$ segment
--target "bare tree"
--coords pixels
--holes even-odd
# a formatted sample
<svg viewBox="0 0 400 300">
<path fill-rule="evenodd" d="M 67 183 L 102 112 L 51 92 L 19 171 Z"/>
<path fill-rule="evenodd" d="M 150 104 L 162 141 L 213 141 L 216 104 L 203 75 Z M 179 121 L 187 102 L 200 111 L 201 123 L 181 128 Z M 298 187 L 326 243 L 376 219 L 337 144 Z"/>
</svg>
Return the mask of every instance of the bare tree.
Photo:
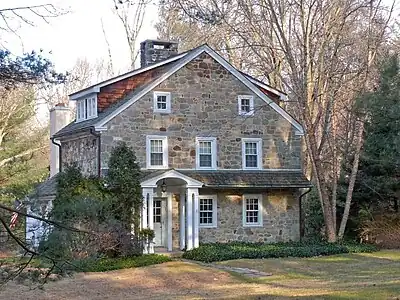
<svg viewBox="0 0 400 300">
<path fill-rule="evenodd" d="M 147 6 L 152 0 L 139 0 L 135 1 L 127 0 L 114 0 L 114 11 L 123 26 L 130 53 L 131 64 L 131 68 L 134 69 L 135 67 L 135 63 L 140 52 L 136 49 L 136 45 L 139 33 L 142 28 L 144 20 Z"/>
<path fill-rule="evenodd" d="M 315 184 L 324 214 L 326 235 L 327 239 L 332 242 L 336 240 L 336 204 L 337 180 L 343 155 L 342 150 L 352 150 L 356 155 L 361 147 L 358 139 L 352 138 L 360 136 L 363 127 L 355 122 L 354 103 L 357 96 L 371 88 L 371 84 L 364 84 L 373 82 L 377 55 L 388 38 L 387 31 L 392 15 L 393 7 L 385 7 L 381 1 L 366 1 L 362 0 L 342 1 L 338 0 L 330 1 L 323 0 L 297 1 L 265 0 L 234 0 L 230 1 L 208 0 L 197 1 L 191 0 L 178 0 L 180 16 L 197 22 L 209 24 L 225 24 L 229 31 L 240 37 L 250 56 L 262 65 L 271 78 L 277 78 L 276 84 L 282 83 L 290 95 L 293 104 L 291 108 L 305 128 L 305 150 L 307 154 L 305 168 Z M 354 174 L 358 172 L 357 160 L 354 160 Z M 343 124 L 349 124 L 350 133 L 344 130 Z M 347 201 L 351 204 L 351 184 Z"/>
<path fill-rule="evenodd" d="M 44 4 L 21 6 L 10 7 L 4 8 L 0 8 L 0 30 L 12 33 L 18 35 L 17 31 L 22 24 L 33 26 L 39 21 L 49 23 L 50 18 L 51 19 L 67 13 L 67 11 L 64 11 L 50 3 L 44 3 Z"/>
</svg>

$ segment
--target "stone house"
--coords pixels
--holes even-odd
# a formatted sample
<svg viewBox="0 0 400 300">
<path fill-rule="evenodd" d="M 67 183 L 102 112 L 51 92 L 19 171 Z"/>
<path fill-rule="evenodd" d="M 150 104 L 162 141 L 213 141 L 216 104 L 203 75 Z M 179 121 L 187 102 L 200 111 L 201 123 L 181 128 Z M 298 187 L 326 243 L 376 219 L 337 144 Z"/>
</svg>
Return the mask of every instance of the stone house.
<svg viewBox="0 0 400 300">
<path fill-rule="evenodd" d="M 286 100 L 286 94 L 236 69 L 207 45 L 179 54 L 177 43 L 148 40 L 141 43 L 141 68 L 99 83 L 70 95 L 70 101 L 76 101 L 76 119 L 64 127 L 62 123 L 67 121 L 68 108 L 57 106 L 51 111 L 52 134 L 51 165 L 53 177 L 58 171 L 58 167 L 71 162 L 78 163 L 84 173 L 101 176 L 106 174 L 108 161 L 112 147 L 122 140 L 134 149 L 144 175 L 142 180 L 143 196 L 142 226 L 156 230 L 153 246 L 171 250 L 197 248 L 199 243 L 236 241 L 271 242 L 300 240 L 300 203 L 301 190 L 311 185 L 302 173 L 301 152 L 303 127 L 279 105 Z M 54 197 L 54 177 L 38 187 L 38 197 Z"/>
</svg>

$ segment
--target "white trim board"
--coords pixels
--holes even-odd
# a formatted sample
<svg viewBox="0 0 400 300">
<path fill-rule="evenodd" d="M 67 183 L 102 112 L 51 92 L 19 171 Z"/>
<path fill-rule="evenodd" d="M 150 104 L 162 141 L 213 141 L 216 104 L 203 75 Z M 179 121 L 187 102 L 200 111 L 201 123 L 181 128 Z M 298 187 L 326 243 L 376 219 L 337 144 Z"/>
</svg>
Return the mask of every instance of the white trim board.
<svg viewBox="0 0 400 300">
<path fill-rule="evenodd" d="M 162 61 L 158 63 L 152 64 L 146 67 L 134 70 L 126 73 L 101 82 L 86 89 L 73 93 L 69 95 L 69 100 L 77 100 L 91 93 L 96 93 L 100 92 L 100 88 L 114 83 L 147 71 L 158 67 L 177 60 L 183 57 L 188 54 L 186 51 L 185 53 L 179 54 L 168 59 Z"/>
<path fill-rule="evenodd" d="M 299 133 L 303 135 L 303 127 L 291 116 L 283 109 L 265 94 L 229 63 L 207 45 L 204 45 L 184 56 L 178 64 L 173 68 L 154 81 L 136 95 L 124 103 L 108 116 L 95 125 L 95 128 L 102 127 L 112 119 L 159 85 L 161 83 L 201 54 L 206 53 L 208 54 L 251 90 L 260 98 L 296 128 Z"/>
</svg>

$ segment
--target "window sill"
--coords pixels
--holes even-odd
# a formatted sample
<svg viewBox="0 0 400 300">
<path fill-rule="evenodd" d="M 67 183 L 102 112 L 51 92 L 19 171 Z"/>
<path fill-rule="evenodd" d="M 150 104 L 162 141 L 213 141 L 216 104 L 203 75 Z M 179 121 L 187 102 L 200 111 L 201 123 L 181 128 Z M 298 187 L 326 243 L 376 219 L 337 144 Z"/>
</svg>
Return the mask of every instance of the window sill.
<svg viewBox="0 0 400 300">
<path fill-rule="evenodd" d="M 154 113 L 166 114 L 170 114 L 172 112 L 169 110 L 153 110 Z"/>
<path fill-rule="evenodd" d="M 199 225 L 199 228 L 210 229 L 215 229 L 218 227 L 215 225 Z"/>
<path fill-rule="evenodd" d="M 164 169 L 168 169 L 168 166 L 146 166 L 146 169 L 149 170 L 157 170 Z"/>
<path fill-rule="evenodd" d="M 243 227 L 258 228 L 263 228 L 263 224 L 243 224 Z"/>
<path fill-rule="evenodd" d="M 240 113 L 240 111 L 238 115 L 241 116 L 247 117 L 254 116 L 254 112 L 248 113 Z"/>
<path fill-rule="evenodd" d="M 81 119 L 77 120 L 76 118 L 75 123 L 78 123 L 93 119 L 97 118 L 97 116 L 92 116 L 94 117 L 89 117 L 85 119 Z"/>
</svg>

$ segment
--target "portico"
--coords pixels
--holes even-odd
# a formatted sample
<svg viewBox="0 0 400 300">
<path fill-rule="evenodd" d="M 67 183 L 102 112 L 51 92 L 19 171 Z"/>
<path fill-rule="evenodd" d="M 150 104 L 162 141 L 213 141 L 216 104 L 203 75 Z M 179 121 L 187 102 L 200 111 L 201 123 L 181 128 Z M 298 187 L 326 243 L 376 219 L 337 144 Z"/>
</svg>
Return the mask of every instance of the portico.
<svg viewBox="0 0 400 300">
<path fill-rule="evenodd" d="M 204 184 L 175 170 L 161 170 L 151 174 L 150 178 L 144 178 L 141 184 L 143 193 L 143 204 L 141 222 L 142 228 L 148 228 L 154 230 L 155 234 L 154 240 L 150 245 L 149 249 L 145 248 L 145 253 L 154 253 L 154 247 L 158 246 L 165 248 L 169 251 L 173 251 L 173 209 L 174 201 L 179 202 L 178 216 L 179 214 L 179 250 L 190 250 L 199 246 L 199 190 Z"/>
</svg>

